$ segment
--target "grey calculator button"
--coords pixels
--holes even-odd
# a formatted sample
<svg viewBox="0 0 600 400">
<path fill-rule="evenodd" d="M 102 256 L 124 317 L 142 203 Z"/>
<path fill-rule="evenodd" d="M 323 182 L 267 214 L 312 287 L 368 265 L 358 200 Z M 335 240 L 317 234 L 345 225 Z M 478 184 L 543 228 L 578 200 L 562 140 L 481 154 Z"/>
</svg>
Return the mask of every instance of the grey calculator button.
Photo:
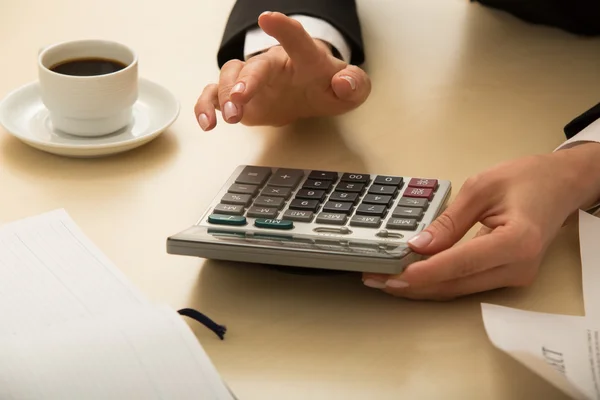
<svg viewBox="0 0 600 400">
<path fill-rule="evenodd" d="M 393 212 L 392 216 L 398 218 L 414 218 L 418 220 L 422 219 L 423 213 L 423 209 L 419 208 L 407 207 L 403 207 L 399 206 L 401 207 L 396 207 Z"/>
<path fill-rule="evenodd" d="M 322 190 L 304 189 L 300 189 L 296 195 L 295 198 L 300 199 L 306 199 L 317 200 L 321 202 L 324 200 L 326 191 Z"/>
<path fill-rule="evenodd" d="M 381 176 L 381 175 L 376 177 L 374 184 L 379 185 L 392 186 L 401 187 L 403 183 L 403 178 L 401 177 L 387 176 Z"/>
<path fill-rule="evenodd" d="M 280 209 L 283 207 L 285 201 L 286 200 L 280 197 L 276 197 L 258 196 L 255 201 L 253 205 L 259 207 L 271 207 L 275 208 Z"/>
<path fill-rule="evenodd" d="M 398 206 L 421 208 L 425 210 L 428 208 L 428 203 L 427 199 L 421 198 L 411 198 L 403 197 L 398 201 Z"/>
<path fill-rule="evenodd" d="M 391 217 L 386 226 L 387 229 L 404 230 L 415 230 L 417 227 L 417 220 L 410 218 L 395 218 Z"/>
<path fill-rule="evenodd" d="M 304 175 L 304 171 L 300 170 L 290 169 L 282 169 L 277 170 L 270 179 L 268 183 L 271 186 L 283 187 L 294 188 L 299 184 L 302 179 Z"/>
<path fill-rule="evenodd" d="M 368 183 L 370 180 L 370 176 L 371 175 L 367 174 L 366 174 L 344 173 L 341 179 L 342 182 L 363 183 Z"/>
<path fill-rule="evenodd" d="M 242 194 L 247 194 L 253 196 L 257 194 L 258 190 L 258 186 L 254 185 L 238 184 L 233 184 L 228 190 L 229 193 Z"/>
<path fill-rule="evenodd" d="M 312 211 L 290 210 L 287 210 L 284 214 L 283 219 L 288 220 L 290 220 L 298 222 L 310 222 L 313 220 L 314 214 Z"/>
<path fill-rule="evenodd" d="M 309 179 L 304 183 L 303 187 L 304 189 L 321 190 L 328 191 L 332 185 L 332 181 L 320 180 L 315 180 Z"/>
<path fill-rule="evenodd" d="M 323 211 L 327 212 L 336 213 L 340 213 L 349 214 L 351 213 L 353 209 L 353 205 L 352 203 L 344 202 L 338 202 L 328 201 L 323 207 Z"/>
<path fill-rule="evenodd" d="M 364 189 L 364 184 L 360 183 L 342 182 L 336 186 L 336 191 L 340 192 L 361 193 Z"/>
<path fill-rule="evenodd" d="M 352 218 L 350 222 L 350 226 L 377 228 L 381 225 L 381 217 L 369 216 L 357 215 Z"/>
<path fill-rule="evenodd" d="M 278 214 L 279 210 L 277 208 L 267 207 L 261 207 L 253 206 L 248 209 L 247 215 L 248 217 L 261 218 L 276 218 Z"/>
<path fill-rule="evenodd" d="M 368 192 L 369 194 L 388 195 L 395 197 L 397 193 L 398 188 L 394 186 L 372 185 L 369 190 Z"/>
<path fill-rule="evenodd" d="M 239 205 L 217 204 L 219 205 L 215 206 L 214 212 L 215 214 L 234 215 L 243 215 L 244 210 L 244 206 Z"/>
<path fill-rule="evenodd" d="M 267 167 L 262 167 L 248 166 L 243 169 L 241 174 L 236 179 L 235 183 L 242 184 L 246 184 L 262 186 L 264 184 L 271 174 L 271 169 Z"/>
<path fill-rule="evenodd" d="M 274 197 L 281 197 L 287 199 L 289 198 L 292 192 L 291 188 L 278 187 L 267 186 L 261 193 L 261 195 L 265 196 Z"/>
<path fill-rule="evenodd" d="M 372 204 L 383 205 L 387 207 L 391 206 L 392 200 L 392 196 L 386 195 L 367 194 L 363 199 L 363 203 L 368 204 Z"/>
<path fill-rule="evenodd" d="M 309 179 L 316 180 L 326 180 L 337 181 L 339 175 L 335 172 L 325 171 L 312 171 L 309 175 Z"/>
<path fill-rule="evenodd" d="M 349 202 L 355 204 L 358 199 L 359 195 L 358 193 L 338 192 L 334 192 L 330 195 L 329 199 L 330 201 L 343 202 Z"/>
<path fill-rule="evenodd" d="M 252 199 L 251 195 L 243 194 L 239 194 L 227 193 L 222 197 L 221 202 L 222 204 L 239 205 L 247 207 L 250 203 Z"/>
<path fill-rule="evenodd" d="M 319 207 L 319 201 L 315 200 L 314 200 L 295 199 L 291 201 L 289 208 L 292 209 L 297 210 L 316 211 Z"/>
<path fill-rule="evenodd" d="M 321 224 L 336 225 L 343 225 L 346 223 L 347 217 L 345 214 L 340 214 L 323 212 L 319 214 L 318 215 L 316 221 L 316 222 Z"/>
<path fill-rule="evenodd" d="M 357 215 L 375 216 L 379 216 L 382 217 L 386 214 L 387 208 L 385 205 L 365 204 L 360 204 L 358 208 L 357 209 Z"/>
</svg>

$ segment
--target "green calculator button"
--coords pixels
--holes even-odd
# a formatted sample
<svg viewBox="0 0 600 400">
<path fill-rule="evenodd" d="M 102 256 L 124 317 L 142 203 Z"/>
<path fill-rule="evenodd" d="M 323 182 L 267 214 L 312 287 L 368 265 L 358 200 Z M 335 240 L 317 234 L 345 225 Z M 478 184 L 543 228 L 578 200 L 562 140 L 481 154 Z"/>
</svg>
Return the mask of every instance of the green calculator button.
<svg viewBox="0 0 600 400">
<path fill-rule="evenodd" d="M 217 214 L 213 214 L 208 217 L 208 222 L 212 224 L 225 225 L 232 225 L 237 226 L 246 225 L 246 218 L 243 216 L 227 215 Z"/>
<path fill-rule="evenodd" d="M 277 229 L 286 230 L 293 229 L 294 226 L 293 221 L 273 219 L 267 219 L 261 218 L 255 220 L 255 226 L 260 228 L 264 228 Z"/>
</svg>

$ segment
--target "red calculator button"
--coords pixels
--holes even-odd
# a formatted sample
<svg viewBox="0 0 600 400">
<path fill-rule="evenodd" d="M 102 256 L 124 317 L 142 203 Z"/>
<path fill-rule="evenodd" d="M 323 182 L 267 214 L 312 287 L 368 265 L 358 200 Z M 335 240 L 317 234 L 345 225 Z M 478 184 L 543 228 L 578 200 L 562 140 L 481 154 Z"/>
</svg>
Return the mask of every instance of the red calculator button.
<svg viewBox="0 0 600 400">
<path fill-rule="evenodd" d="M 423 188 L 436 189 L 438 184 L 438 180 L 436 179 L 430 179 L 412 178 L 407 186 L 412 187 Z"/>
<path fill-rule="evenodd" d="M 417 198 L 424 198 L 430 200 L 433 198 L 433 189 L 421 188 L 414 188 L 410 187 L 408 188 L 407 188 L 403 195 L 404 197 Z"/>
</svg>

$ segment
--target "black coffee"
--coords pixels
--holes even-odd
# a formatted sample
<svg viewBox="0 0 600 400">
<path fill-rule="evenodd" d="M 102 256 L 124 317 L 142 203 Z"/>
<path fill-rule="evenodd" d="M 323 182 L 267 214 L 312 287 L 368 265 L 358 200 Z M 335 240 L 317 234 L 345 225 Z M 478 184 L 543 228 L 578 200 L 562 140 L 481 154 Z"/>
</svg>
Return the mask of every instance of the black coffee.
<svg viewBox="0 0 600 400">
<path fill-rule="evenodd" d="M 49 69 L 59 74 L 77 76 L 93 76 L 109 74 L 119 71 L 127 67 L 127 65 L 115 60 L 99 58 L 83 58 L 79 59 L 75 59 L 64 61 L 53 66 Z"/>
</svg>

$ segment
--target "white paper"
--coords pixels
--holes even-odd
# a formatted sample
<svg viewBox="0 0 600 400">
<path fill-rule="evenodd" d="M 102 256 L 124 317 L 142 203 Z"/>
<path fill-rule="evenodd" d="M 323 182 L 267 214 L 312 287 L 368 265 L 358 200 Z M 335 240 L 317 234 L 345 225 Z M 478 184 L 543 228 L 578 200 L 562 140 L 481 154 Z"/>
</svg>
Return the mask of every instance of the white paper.
<svg viewBox="0 0 600 400">
<path fill-rule="evenodd" d="M 482 311 L 485 328 L 489 338 L 494 345 L 520 362 L 574 399 L 600 399 L 600 294 L 596 289 L 600 284 L 600 252 L 597 243 L 600 238 L 600 219 L 581 211 L 579 212 L 584 300 L 586 313 L 585 317 L 546 314 L 520 310 L 487 304 L 482 304 Z"/>
<path fill-rule="evenodd" d="M 89 241 L 65 212 L 61 210 L 0 226 L 0 385 L 0 399 L 61 399 L 186 399 L 233 400 L 232 396 L 188 326 L 174 310 L 149 304 L 110 261 Z"/>
</svg>

